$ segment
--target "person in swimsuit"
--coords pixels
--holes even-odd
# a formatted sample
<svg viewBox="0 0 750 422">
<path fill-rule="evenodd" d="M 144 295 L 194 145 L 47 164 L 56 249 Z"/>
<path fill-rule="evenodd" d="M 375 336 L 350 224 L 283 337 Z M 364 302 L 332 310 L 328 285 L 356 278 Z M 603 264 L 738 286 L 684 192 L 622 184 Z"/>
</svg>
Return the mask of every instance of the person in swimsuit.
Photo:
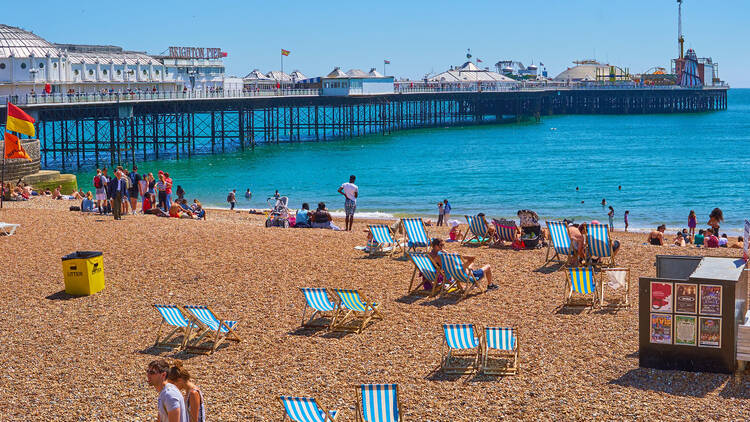
<svg viewBox="0 0 750 422">
<path fill-rule="evenodd" d="M 714 235 L 719 235 L 720 223 L 724 221 L 722 210 L 718 208 L 714 208 L 710 214 L 710 218 L 706 225 L 710 226 Z"/>
<path fill-rule="evenodd" d="M 170 368 L 167 375 L 168 381 L 175 385 L 180 390 L 185 392 L 186 399 L 185 401 L 187 414 L 189 418 L 189 422 L 205 422 L 206 418 L 205 405 L 201 390 L 194 383 L 190 374 L 183 366 L 181 361 L 176 360 Z"/>
<path fill-rule="evenodd" d="M 695 229 L 697 225 L 697 218 L 694 210 L 691 210 L 688 217 L 689 239 L 693 239 L 695 235 Z"/>
<path fill-rule="evenodd" d="M 474 262 L 477 257 L 469 256 L 463 256 L 463 261 L 468 273 L 470 273 L 476 280 L 480 280 L 482 277 L 486 277 L 488 283 L 487 288 L 489 290 L 498 289 L 497 285 L 493 284 L 492 278 L 493 279 L 491 266 L 489 264 L 482 266 L 479 268 L 472 268 Z M 433 238 L 430 244 L 431 248 L 430 252 L 428 254 L 439 269 L 442 264 L 438 253 L 443 252 L 444 240 L 437 238 Z"/>
<path fill-rule="evenodd" d="M 657 229 L 651 232 L 650 233 L 647 239 L 647 243 L 657 246 L 663 246 L 664 242 L 664 232 L 666 228 L 663 224 L 659 226 L 658 225 Z"/>
</svg>

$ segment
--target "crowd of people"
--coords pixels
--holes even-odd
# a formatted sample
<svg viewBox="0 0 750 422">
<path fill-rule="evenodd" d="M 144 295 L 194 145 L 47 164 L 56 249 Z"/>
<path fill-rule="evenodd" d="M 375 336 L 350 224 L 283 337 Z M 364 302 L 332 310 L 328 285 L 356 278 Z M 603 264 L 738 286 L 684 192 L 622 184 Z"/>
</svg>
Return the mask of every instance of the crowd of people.
<svg viewBox="0 0 750 422">
<path fill-rule="evenodd" d="M 689 212 L 687 223 L 688 227 L 677 231 L 671 244 L 665 236 L 666 226 L 662 224 L 648 234 L 646 239 L 646 243 L 657 246 L 671 245 L 684 247 L 691 244 L 697 247 L 713 248 L 717 248 L 721 247 L 742 249 L 744 246 L 744 236 L 738 236 L 734 242 L 730 241 L 726 233 L 720 233 L 720 225 L 724 220 L 723 213 L 720 208 L 715 208 L 711 211 L 707 224 L 708 228 L 704 229 L 699 229 L 697 233 L 695 231 L 697 224 L 697 217 L 694 209 Z"/>
</svg>

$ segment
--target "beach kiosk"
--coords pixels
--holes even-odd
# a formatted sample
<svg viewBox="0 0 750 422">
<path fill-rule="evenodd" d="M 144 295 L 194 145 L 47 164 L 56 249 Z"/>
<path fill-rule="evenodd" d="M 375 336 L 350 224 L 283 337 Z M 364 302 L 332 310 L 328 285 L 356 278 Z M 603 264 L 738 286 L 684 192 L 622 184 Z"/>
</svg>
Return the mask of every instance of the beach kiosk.
<svg viewBox="0 0 750 422">
<path fill-rule="evenodd" d="M 656 255 L 656 278 L 639 277 L 639 366 L 660 369 L 724 373 L 733 373 L 737 368 L 737 342 L 739 326 L 743 324 L 747 308 L 748 282 L 744 259 L 720 257 L 681 256 Z"/>
</svg>

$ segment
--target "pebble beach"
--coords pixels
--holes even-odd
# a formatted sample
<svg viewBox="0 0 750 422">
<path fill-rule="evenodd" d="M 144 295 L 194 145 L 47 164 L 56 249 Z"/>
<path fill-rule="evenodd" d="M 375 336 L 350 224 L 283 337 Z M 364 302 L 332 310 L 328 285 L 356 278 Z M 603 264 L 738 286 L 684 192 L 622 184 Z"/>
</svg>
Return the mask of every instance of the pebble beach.
<svg viewBox="0 0 750 422">
<path fill-rule="evenodd" d="M 354 247 L 365 244 L 366 221 L 356 219 L 353 232 L 263 227 L 264 217 L 245 212 L 209 210 L 207 222 L 137 215 L 114 221 L 111 216 L 85 215 L 67 209 L 78 202 L 36 198 L 27 202 L 4 203 L 0 221 L 22 225 L 12 237 L 0 236 L 4 264 L 0 273 L 2 300 L 0 316 L 0 420 L 22 421 L 39 420 L 81 421 L 156 420 L 156 393 L 145 379 L 146 364 L 159 357 L 182 359 L 203 391 L 209 421 L 282 421 L 281 395 L 312 396 L 324 407 L 341 411 L 336 421 L 355 421 L 355 385 L 362 383 L 398 383 L 401 409 L 405 421 L 590 420 L 749 420 L 750 377 L 745 373 L 730 375 L 645 369 L 638 366 L 638 277 L 654 276 L 656 254 L 701 255 L 705 249 L 643 245 L 646 234 L 615 232 L 613 237 L 623 244 L 616 261 L 631 270 L 630 309 L 615 311 L 560 311 L 565 273 L 543 269 L 545 249 L 518 251 L 447 243 L 447 251 L 477 256 L 476 263 L 491 264 L 498 290 L 485 291 L 458 302 L 449 296 L 433 298 L 405 294 L 414 268 L 409 260 L 387 257 L 370 258 Z M 439 371 L 443 323 L 514 326 L 519 330 L 520 372 L 515 376 L 447 375 Z M 190 355 L 152 349 L 160 319 L 152 304 L 207 305 L 220 317 L 240 321 L 235 328 L 242 341 L 219 348 L 213 355 Z M 301 287 L 354 288 L 379 303 L 384 319 L 373 323 L 360 334 L 300 329 L 304 302 Z M 89 297 L 65 295 L 60 258 L 76 250 L 103 251 L 106 289 Z M 712 249 L 709 255 L 741 257 L 740 249 Z M 430 227 L 429 235 L 447 237 L 448 227 Z M 343 227 L 343 218 L 334 218 L 334 223 Z"/>
</svg>

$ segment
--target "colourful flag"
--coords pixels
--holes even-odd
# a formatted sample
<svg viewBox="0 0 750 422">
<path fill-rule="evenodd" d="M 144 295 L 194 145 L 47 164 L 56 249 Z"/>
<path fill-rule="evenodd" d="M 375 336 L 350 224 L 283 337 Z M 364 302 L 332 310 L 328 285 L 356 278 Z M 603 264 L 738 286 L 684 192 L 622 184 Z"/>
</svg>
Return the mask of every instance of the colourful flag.
<svg viewBox="0 0 750 422">
<path fill-rule="evenodd" d="M 476 59 L 477 63 L 481 63 L 482 61 L 482 60 L 478 58 Z"/>
<path fill-rule="evenodd" d="M 281 54 L 284 56 L 289 56 L 290 52 L 289 50 L 281 49 Z"/>
<path fill-rule="evenodd" d="M 35 134 L 34 119 L 18 107 L 10 103 L 7 104 L 8 109 L 6 127 L 7 130 L 24 134 L 34 138 Z"/>
<path fill-rule="evenodd" d="M 12 134 L 6 131 L 4 135 L 5 143 L 5 158 L 11 159 L 12 158 L 24 158 L 30 161 L 32 161 L 30 157 L 22 147 L 19 138 Z"/>
<path fill-rule="evenodd" d="M 226 52 L 221 52 L 221 57 L 227 57 L 228 55 L 228 53 Z"/>
<path fill-rule="evenodd" d="M 391 64 L 390 60 L 384 60 L 384 64 Z"/>
</svg>

